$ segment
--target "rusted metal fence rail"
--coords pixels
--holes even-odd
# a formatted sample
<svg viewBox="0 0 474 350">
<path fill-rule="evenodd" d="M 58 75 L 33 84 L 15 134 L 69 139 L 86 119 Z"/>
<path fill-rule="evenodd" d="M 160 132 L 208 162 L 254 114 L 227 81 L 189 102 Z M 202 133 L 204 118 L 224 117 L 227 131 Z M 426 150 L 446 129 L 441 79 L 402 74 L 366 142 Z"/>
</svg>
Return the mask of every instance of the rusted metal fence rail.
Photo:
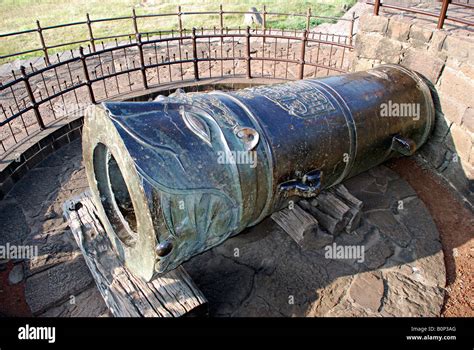
<svg viewBox="0 0 474 350">
<path fill-rule="evenodd" d="M 419 9 L 411 7 L 407 7 L 399 5 L 387 3 L 380 0 L 376 0 L 374 1 L 367 1 L 367 4 L 374 5 L 374 14 L 379 15 L 381 8 L 407 12 L 425 16 L 437 18 L 437 28 L 442 29 L 446 20 L 456 23 L 468 26 L 474 26 L 474 21 L 462 18 L 458 16 L 448 14 L 448 9 L 456 6 L 472 10 L 474 9 L 474 5 L 468 0 L 460 1 L 462 0 L 454 1 L 448 0 L 444 0 L 438 1 L 441 5 L 439 12 L 433 12 Z M 473 12 L 474 17 L 474 10 Z"/>
<path fill-rule="evenodd" d="M 96 45 L 102 41 L 106 41 L 118 39 L 125 39 L 135 37 L 137 33 L 141 33 L 143 36 L 166 32 L 166 31 L 148 32 L 141 31 L 139 21 L 147 19 L 165 17 L 175 17 L 176 21 L 177 29 L 168 31 L 172 35 L 181 36 L 186 35 L 185 22 L 185 17 L 194 16 L 218 16 L 220 26 L 206 29 L 218 29 L 222 35 L 226 29 L 224 25 L 224 20 L 226 15 L 254 15 L 254 12 L 238 11 L 225 11 L 221 5 L 218 11 L 183 11 L 180 5 L 177 8 L 177 12 L 173 13 L 147 14 L 137 14 L 133 8 L 131 16 L 126 16 L 110 18 L 92 19 L 88 13 L 84 21 L 80 21 L 49 26 L 42 26 L 39 21 L 36 21 L 36 28 L 17 32 L 0 34 L 0 39 L 3 38 L 13 39 L 18 36 L 37 32 L 38 47 L 20 52 L 8 53 L 4 53 L 0 54 L 0 60 L 18 57 L 35 52 L 43 52 L 44 60 L 47 65 L 51 64 L 50 50 L 64 47 L 69 47 L 72 45 L 88 45 L 92 53 L 96 50 Z M 310 30 L 311 20 L 315 19 L 335 21 L 344 21 L 348 22 L 348 36 L 352 37 L 353 24 L 356 18 L 348 19 L 324 16 L 320 16 L 312 13 L 311 9 L 307 10 L 306 14 L 292 13 L 268 12 L 265 5 L 262 11 L 258 13 L 262 18 L 262 24 L 259 28 L 265 33 L 273 28 L 268 26 L 268 17 L 275 16 L 300 17 L 306 19 L 306 30 Z M 86 26 L 88 37 L 79 40 L 52 44 L 48 44 L 45 35 L 56 30 L 71 27 L 77 27 L 80 26 Z M 127 21 L 135 31 L 111 35 L 97 36 L 94 29 L 94 24 L 109 22 L 119 22 L 122 24 L 123 21 Z"/>
<path fill-rule="evenodd" d="M 127 33 L 127 41 L 119 42 L 116 36 L 97 38 L 93 36 L 92 22 L 130 19 L 130 17 L 94 20 L 87 16 L 87 21 L 72 23 L 68 25 L 88 25 L 89 38 L 75 42 L 88 45 L 71 51 L 68 59 L 61 59 L 60 54 L 50 55 L 48 51 L 52 46 L 46 46 L 42 38 L 45 65 L 37 68 L 31 62 L 28 67 L 21 67 L 20 72 L 12 71 L 12 79 L 0 84 L 0 156 L 8 152 L 31 135 L 64 117 L 82 111 L 87 105 L 176 82 L 191 83 L 201 80 L 217 78 L 237 78 L 250 79 L 255 78 L 289 80 L 348 72 L 353 39 L 354 17 L 349 21 L 348 35 L 325 34 L 307 30 L 277 30 L 273 28 L 226 28 L 222 20 L 221 27 L 184 29 L 181 16 L 199 13 L 179 11 L 179 30 L 148 32 L 141 32 L 136 19 L 171 14 L 149 15 L 132 15 L 134 33 Z M 38 24 L 38 33 L 55 28 L 59 26 L 41 28 Z M 309 10 L 306 15 L 308 29 L 312 14 Z M 218 13 L 223 21 L 223 15 L 235 12 L 225 12 L 221 9 Z M 263 18 L 275 14 L 264 10 Z M 104 43 L 105 39 L 113 39 L 112 43 Z"/>
</svg>

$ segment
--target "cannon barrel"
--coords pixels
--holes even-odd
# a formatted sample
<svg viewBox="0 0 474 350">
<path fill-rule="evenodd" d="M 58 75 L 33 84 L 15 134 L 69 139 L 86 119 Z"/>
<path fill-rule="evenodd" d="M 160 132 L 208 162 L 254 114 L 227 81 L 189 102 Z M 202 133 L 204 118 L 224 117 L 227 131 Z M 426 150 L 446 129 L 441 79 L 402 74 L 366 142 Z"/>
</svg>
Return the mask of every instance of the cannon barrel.
<svg viewBox="0 0 474 350">
<path fill-rule="evenodd" d="M 435 112 L 432 91 L 424 77 L 398 65 L 384 65 L 364 72 L 291 82 L 285 84 L 255 87 L 232 92 L 178 93 L 149 102 L 106 102 L 87 110 L 83 132 L 83 154 L 87 176 L 99 216 L 116 251 L 131 271 L 146 280 L 175 268 L 191 257 L 213 247 L 285 206 L 290 201 L 317 196 L 319 192 L 398 155 L 411 155 L 427 140 L 434 123 Z"/>
</svg>

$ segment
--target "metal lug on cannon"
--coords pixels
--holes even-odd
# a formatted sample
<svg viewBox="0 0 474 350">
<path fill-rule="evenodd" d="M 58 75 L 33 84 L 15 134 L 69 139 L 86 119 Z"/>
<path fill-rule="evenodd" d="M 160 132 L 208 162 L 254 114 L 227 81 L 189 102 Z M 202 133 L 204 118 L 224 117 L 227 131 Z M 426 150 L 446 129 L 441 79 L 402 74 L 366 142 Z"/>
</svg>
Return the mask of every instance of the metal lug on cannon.
<svg viewBox="0 0 474 350">
<path fill-rule="evenodd" d="M 296 196 L 303 198 L 311 198 L 316 196 L 319 194 L 320 190 L 319 186 L 313 186 L 304 183 L 298 180 L 292 180 L 285 182 L 280 185 L 280 192 L 284 192 L 287 198 Z"/>
<path fill-rule="evenodd" d="M 303 183 L 308 184 L 319 187 L 321 183 L 322 172 L 319 170 L 314 170 L 305 174 L 302 179 Z"/>
<path fill-rule="evenodd" d="M 400 136 L 401 135 L 397 135 L 392 138 L 392 142 L 391 149 L 403 155 L 408 156 L 413 155 L 417 149 L 416 144 L 414 141 L 408 138 Z"/>
<path fill-rule="evenodd" d="M 286 197 L 298 196 L 304 198 L 310 198 L 314 197 L 318 195 L 321 189 L 321 171 L 317 170 L 314 170 L 307 173 L 303 176 L 301 180 L 291 180 L 280 184 L 280 191 L 285 193 Z"/>
<path fill-rule="evenodd" d="M 246 151 L 250 151 L 254 149 L 257 145 L 259 141 L 259 135 L 257 131 L 251 128 L 247 127 L 238 127 L 234 131 L 238 138 L 242 140 L 244 147 Z"/>
<path fill-rule="evenodd" d="M 165 257 L 167 255 L 172 251 L 173 247 L 173 245 L 171 241 L 165 240 L 167 241 L 162 242 L 157 245 L 156 250 L 157 255 L 161 257 Z"/>
</svg>

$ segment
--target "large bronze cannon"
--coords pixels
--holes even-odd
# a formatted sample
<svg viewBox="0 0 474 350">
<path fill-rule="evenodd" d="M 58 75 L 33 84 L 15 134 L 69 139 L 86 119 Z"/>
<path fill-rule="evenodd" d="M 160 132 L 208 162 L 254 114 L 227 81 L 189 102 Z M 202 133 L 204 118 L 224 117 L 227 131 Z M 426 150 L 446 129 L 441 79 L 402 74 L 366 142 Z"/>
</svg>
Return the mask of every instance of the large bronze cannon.
<svg viewBox="0 0 474 350">
<path fill-rule="evenodd" d="M 433 126 L 435 113 L 432 92 L 424 78 L 400 66 L 386 65 L 364 72 L 292 82 L 285 84 L 252 88 L 233 92 L 181 93 L 152 102 L 108 102 L 87 110 L 83 134 L 83 153 L 89 184 L 101 220 L 116 250 L 131 271 L 147 280 L 176 267 L 193 256 L 213 247 L 283 207 L 290 201 L 316 196 L 319 192 L 381 163 L 398 154 L 410 155 L 426 141 Z"/>
</svg>

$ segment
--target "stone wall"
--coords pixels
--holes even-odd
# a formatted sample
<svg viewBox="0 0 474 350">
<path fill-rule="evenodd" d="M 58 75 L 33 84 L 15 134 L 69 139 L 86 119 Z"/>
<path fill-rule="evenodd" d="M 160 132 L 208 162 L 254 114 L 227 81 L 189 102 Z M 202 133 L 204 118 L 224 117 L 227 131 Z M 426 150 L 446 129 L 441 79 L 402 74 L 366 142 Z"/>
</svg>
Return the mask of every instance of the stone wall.
<svg viewBox="0 0 474 350">
<path fill-rule="evenodd" d="M 435 130 L 428 143 L 421 148 L 418 156 L 428 163 L 434 170 L 448 181 L 462 197 L 472 205 L 474 204 L 474 62 L 474 35 L 469 36 L 469 32 L 461 30 L 436 30 L 434 24 L 396 16 L 389 17 L 365 14 L 361 16 L 355 47 L 354 71 L 365 70 L 384 63 L 394 63 L 401 64 L 424 75 L 434 84 L 439 96 L 439 103 L 437 109 Z"/>
</svg>

